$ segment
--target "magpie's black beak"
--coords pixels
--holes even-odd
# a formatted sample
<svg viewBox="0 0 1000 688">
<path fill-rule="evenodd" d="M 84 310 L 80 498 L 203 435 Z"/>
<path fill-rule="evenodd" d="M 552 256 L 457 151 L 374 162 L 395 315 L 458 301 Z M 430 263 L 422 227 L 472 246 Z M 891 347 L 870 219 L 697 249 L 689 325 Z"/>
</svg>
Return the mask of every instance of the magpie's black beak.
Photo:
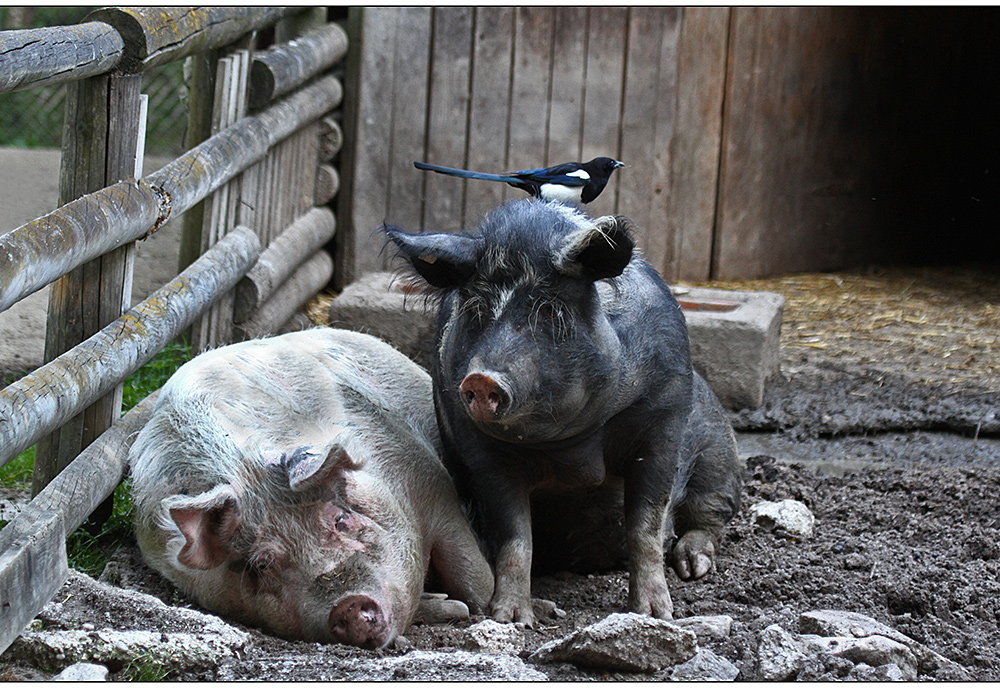
<svg viewBox="0 0 1000 688">
<path fill-rule="evenodd" d="M 614 162 L 613 160 L 613 168 L 621 168 L 627 166 L 623 162 L 615 160 Z"/>
</svg>

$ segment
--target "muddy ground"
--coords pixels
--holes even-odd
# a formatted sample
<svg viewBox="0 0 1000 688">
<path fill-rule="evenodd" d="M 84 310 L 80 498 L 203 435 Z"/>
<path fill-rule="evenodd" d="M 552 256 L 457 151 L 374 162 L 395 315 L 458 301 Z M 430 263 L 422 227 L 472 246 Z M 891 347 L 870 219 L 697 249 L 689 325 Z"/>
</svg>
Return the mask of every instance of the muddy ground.
<svg viewBox="0 0 1000 688">
<path fill-rule="evenodd" d="M 702 644 L 739 667 L 741 681 L 759 678 L 756 649 L 762 629 L 776 623 L 797 633 L 799 613 L 821 609 L 851 610 L 883 622 L 963 666 L 975 680 L 1000 680 L 1000 378 L 1000 269 L 992 268 L 858 272 L 720 285 L 778 291 L 788 299 L 782 337 L 782 376 L 771 385 L 763 408 L 731 414 L 747 466 L 743 508 L 727 532 L 716 571 L 704 581 L 684 584 L 669 574 L 677 617 L 723 613 L 735 619 L 730 637 Z M 279 640 L 254 630 L 244 655 L 215 666 L 170 676 L 177 679 L 263 679 L 328 680 L 347 676 L 339 667 L 359 657 L 403 655 L 416 649 L 443 651 L 462 647 L 466 628 L 482 616 L 451 626 L 413 626 L 401 646 L 375 652 Z M 561 574 L 533 579 L 533 594 L 555 601 L 567 616 L 543 621 L 524 631 L 524 658 L 542 644 L 626 608 L 627 576 L 620 571 L 587 575 Z M 816 517 L 815 535 L 806 541 L 755 531 L 747 511 L 757 501 L 792 498 L 805 502 Z M 141 564 L 134 548 L 117 552 L 105 578 L 180 605 L 190 604 Z M 531 665 L 556 680 L 641 680 L 648 675 L 604 673 L 564 664 Z M 15 661 L 1 670 L 0 679 L 40 677 L 37 669 Z M 88 606 L 93 625 L 105 627 L 112 615 L 97 602 Z M 116 609 L 111 623 L 128 629 L 130 620 Z M 135 619 L 137 626 L 150 626 L 150 619 Z"/>
</svg>

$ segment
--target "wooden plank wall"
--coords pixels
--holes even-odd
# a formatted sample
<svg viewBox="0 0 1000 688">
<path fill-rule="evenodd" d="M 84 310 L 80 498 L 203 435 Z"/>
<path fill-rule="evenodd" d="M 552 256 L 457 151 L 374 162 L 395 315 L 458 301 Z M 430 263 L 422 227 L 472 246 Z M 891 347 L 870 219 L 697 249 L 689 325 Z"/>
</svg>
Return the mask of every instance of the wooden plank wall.
<svg viewBox="0 0 1000 688">
<path fill-rule="evenodd" d="M 386 220 L 413 230 L 455 231 L 472 225 L 500 201 L 525 195 L 503 184 L 462 180 L 415 170 L 414 160 L 487 171 L 519 169 L 607 155 L 626 162 L 601 197 L 587 207 L 592 214 L 623 213 L 639 224 L 639 243 L 649 259 L 667 275 L 677 274 L 678 257 L 666 231 L 670 154 L 676 100 L 677 50 L 683 12 L 680 8 L 566 7 L 424 7 L 352 9 L 345 114 L 344 180 L 341 197 L 337 279 L 341 287 L 367 271 L 392 267 L 375 229 Z"/>
<path fill-rule="evenodd" d="M 892 18 L 879 10 L 840 7 L 772 8 L 739 7 L 731 10 L 719 187 L 712 274 L 719 278 L 745 278 L 791 272 L 827 270 L 880 258 L 881 234 L 890 218 L 883 194 L 876 191 L 892 151 L 885 150 L 892 124 L 886 117 L 886 100 L 894 91 L 885 63 L 889 55 Z"/>
<path fill-rule="evenodd" d="M 700 7 L 675 8 L 564 7 L 490 8 L 377 8 L 352 11 L 353 55 L 345 113 L 344 189 L 340 205 L 339 287 L 367 271 L 391 267 L 375 228 L 385 220 L 416 230 L 454 230 L 475 224 L 479 216 L 504 199 L 524 195 L 504 185 L 454 179 L 414 170 L 413 160 L 488 171 L 510 170 L 609 155 L 627 163 L 589 212 L 627 214 L 639 225 L 639 245 L 668 281 L 745 278 L 937 257 L 941 226 L 964 233 L 970 240 L 949 242 L 950 248 L 995 242 L 995 186 L 987 175 L 998 155 L 989 99 L 980 94 L 996 91 L 997 19 L 975 10 L 842 7 Z"/>
</svg>

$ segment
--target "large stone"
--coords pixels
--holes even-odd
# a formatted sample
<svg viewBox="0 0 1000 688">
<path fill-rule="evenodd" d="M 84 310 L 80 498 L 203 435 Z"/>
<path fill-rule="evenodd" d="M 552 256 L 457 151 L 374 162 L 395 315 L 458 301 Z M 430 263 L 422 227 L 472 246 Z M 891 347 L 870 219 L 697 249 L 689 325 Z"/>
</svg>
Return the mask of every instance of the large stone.
<svg viewBox="0 0 1000 688">
<path fill-rule="evenodd" d="M 801 538 L 811 538 L 814 531 L 815 518 L 806 505 L 796 500 L 786 499 L 776 502 L 764 501 L 751 506 L 750 512 L 757 527 L 784 537 Z"/>
<path fill-rule="evenodd" d="M 621 671 L 652 672 L 682 663 L 694 656 L 697 651 L 697 638 L 693 631 L 683 629 L 670 622 L 634 613 L 622 613 L 611 615 L 599 622 L 579 630 L 564 638 L 543 645 L 532 656 L 533 660 L 541 662 L 568 662 L 592 668 Z"/>
<path fill-rule="evenodd" d="M 712 639 L 723 639 L 730 635 L 733 619 L 725 615 L 701 615 L 672 620 L 674 624 L 682 628 L 693 631 L 699 639 L 705 638 Z"/>
<path fill-rule="evenodd" d="M 767 380 L 779 371 L 779 338 L 784 302 L 784 296 L 768 292 L 746 292 L 700 288 L 675 289 L 687 322 L 693 363 L 725 406 L 732 409 L 757 408 L 762 404 Z"/>
<path fill-rule="evenodd" d="M 100 664 L 81 662 L 69 666 L 62 671 L 52 679 L 54 681 L 65 682 L 88 682 L 107 681 L 109 674 L 108 668 Z"/>
<path fill-rule="evenodd" d="M 309 680 L 374 682 L 379 681 L 459 682 L 468 683 L 475 681 L 547 681 L 545 674 L 527 665 L 519 657 L 470 652 L 462 650 L 443 652 L 415 650 L 399 656 L 379 657 L 367 654 L 355 657 L 315 656 L 300 652 L 270 657 L 265 660 L 226 662 L 216 672 L 216 681 L 246 680 L 246 676 L 253 676 L 255 680 L 278 681 L 300 680 L 307 675 Z"/>
<path fill-rule="evenodd" d="M 907 647 L 916 659 L 919 673 L 931 675 L 940 670 L 946 670 L 959 681 L 966 673 L 964 668 L 893 628 L 885 624 L 858 613 L 838 610 L 817 610 L 801 614 L 799 621 L 800 631 L 827 637 L 843 637 L 866 638 L 872 636 L 880 636 L 890 639 Z"/>
<path fill-rule="evenodd" d="M 739 669 L 732 663 L 708 649 L 700 649 L 694 657 L 685 662 L 665 671 L 665 677 L 673 681 L 735 681 L 739 674 Z"/>
<path fill-rule="evenodd" d="M 789 680 L 799 677 L 800 672 L 805 672 L 807 679 L 814 679 L 823 674 L 831 663 L 842 667 L 839 673 L 846 677 L 851 665 L 866 665 L 870 667 L 877 667 L 893 665 L 906 680 L 915 680 L 921 672 L 916 654 L 905 643 L 880 635 L 865 635 L 857 638 L 854 634 L 861 626 L 853 625 L 847 631 L 852 634 L 827 637 L 811 633 L 793 634 L 777 625 L 771 625 L 762 632 L 758 648 L 759 671 L 761 680 Z M 808 671 L 802 670 L 808 664 Z"/>
<path fill-rule="evenodd" d="M 436 307 L 434 301 L 428 301 L 428 295 L 417 287 L 411 286 L 407 278 L 388 272 L 367 273 L 357 281 L 347 286 L 332 302 L 329 309 L 330 326 L 367 333 L 384 339 L 417 363 L 429 369 L 436 335 L 435 319 Z"/>
<path fill-rule="evenodd" d="M 466 649 L 495 654 L 519 654 L 524 648 L 524 634 L 515 624 L 503 624 L 490 619 L 486 619 L 469 627 L 467 633 L 465 644 Z"/>
<path fill-rule="evenodd" d="M 815 653 L 816 648 L 807 641 L 790 633 L 776 623 L 767 627 L 762 631 L 758 646 L 759 679 L 763 681 L 783 681 L 792 680 L 798 673 L 807 657 Z"/>
<path fill-rule="evenodd" d="M 27 631 L 15 640 L 8 651 L 12 658 L 26 660 L 48 671 L 55 671 L 78 662 L 92 662 L 108 665 L 127 665 L 137 661 L 179 671 L 213 668 L 223 659 L 237 655 L 244 644 L 233 645 L 231 637 L 223 637 L 216 634 L 165 633 L 158 631 L 121 631 L 104 629 L 92 631 Z"/>
</svg>

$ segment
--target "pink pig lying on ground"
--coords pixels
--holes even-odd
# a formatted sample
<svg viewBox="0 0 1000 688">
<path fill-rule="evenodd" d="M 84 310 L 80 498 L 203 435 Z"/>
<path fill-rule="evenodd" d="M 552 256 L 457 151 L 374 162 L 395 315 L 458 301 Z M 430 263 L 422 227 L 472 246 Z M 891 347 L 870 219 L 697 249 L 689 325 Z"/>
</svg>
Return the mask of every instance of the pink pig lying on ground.
<svg viewBox="0 0 1000 688">
<path fill-rule="evenodd" d="M 455 490 L 441 460 L 429 375 L 393 348 L 371 336 L 335 329 L 316 329 L 222 347 L 202 354 L 179 369 L 166 385 L 148 423 L 136 438 L 130 457 L 137 537 L 147 563 L 206 608 L 288 638 L 381 648 L 406 629 L 415 615 L 428 575 L 446 592 L 479 613 L 490 600 L 494 579 L 458 502 Z"/>
</svg>

